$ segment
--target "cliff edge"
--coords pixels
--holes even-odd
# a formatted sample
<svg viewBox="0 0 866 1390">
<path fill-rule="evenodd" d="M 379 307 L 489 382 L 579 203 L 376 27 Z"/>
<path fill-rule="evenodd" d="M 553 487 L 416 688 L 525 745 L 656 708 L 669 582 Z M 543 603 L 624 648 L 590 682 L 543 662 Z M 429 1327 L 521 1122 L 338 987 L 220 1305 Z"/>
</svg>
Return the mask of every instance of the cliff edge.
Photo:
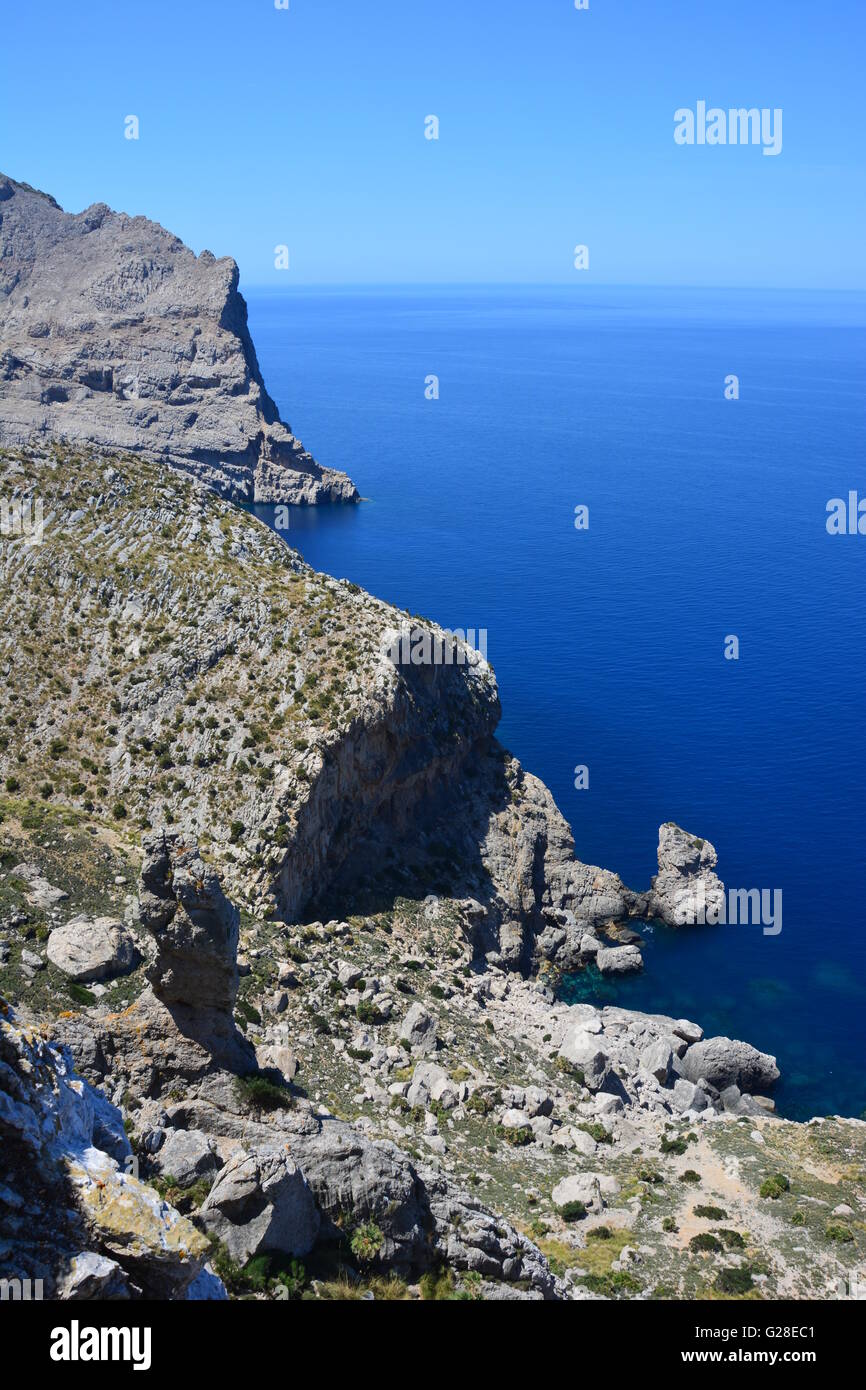
<svg viewBox="0 0 866 1390">
<path fill-rule="evenodd" d="M 266 389 L 248 328 L 246 303 L 238 291 L 239 270 L 234 260 L 204 251 L 198 256 L 159 224 L 96 204 L 75 215 L 65 212 L 53 198 L 0 173 L 0 444 L 16 446 L 46 438 L 133 452 L 191 474 L 232 500 L 305 504 L 358 501 L 357 488 L 344 473 L 321 467 L 291 432 Z"/>
</svg>

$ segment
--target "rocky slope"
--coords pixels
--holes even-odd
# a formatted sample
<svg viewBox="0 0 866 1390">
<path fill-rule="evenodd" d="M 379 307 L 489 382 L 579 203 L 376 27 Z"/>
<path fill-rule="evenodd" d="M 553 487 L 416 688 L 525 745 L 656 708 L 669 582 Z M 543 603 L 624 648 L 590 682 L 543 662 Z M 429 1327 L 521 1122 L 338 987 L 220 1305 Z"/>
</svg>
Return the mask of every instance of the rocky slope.
<svg viewBox="0 0 866 1390">
<path fill-rule="evenodd" d="M 317 894 L 376 890 L 357 881 L 386 855 L 425 885 L 446 881 L 456 895 L 475 898 L 479 943 L 515 962 L 533 952 L 545 909 L 564 910 L 573 933 L 641 906 L 613 874 L 577 863 L 569 830 L 546 789 L 495 743 L 499 704 L 494 674 L 479 654 L 457 643 L 462 663 L 437 666 L 394 665 L 392 635 L 412 619 L 347 583 L 315 573 L 265 525 L 209 492 L 141 460 L 74 453 L 59 447 L 49 453 L 5 451 L 0 460 L 0 485 L 8 498 L 39 497 L 46 513 L 41 544 L 10 536 L 0 542 L 0 574 L 10 601 L 0 637 L 5 716 L 0 752 L 11 812 L 61 803 L 124 825 L 179 825 L 201 839 L 233 894 L 284 921 L 294 921 Z"/>
<path fill-rule="evenodd" d="M 261 523 L 204 487 L 141 458 L 59 447 L 0 453 L 0 494 L 44 502 L 44 534 L 0 536 L 3 623 L 0 629 L 0 989 L 17 1011 L 0 1093 L 39 1115 L 50 1092 L 23 1091 L 22 1037 L 57 1038 L 93 1094 L 120 1108 L 143 1183 L 164 1203 L 147 1239 L 157 1249 L 184 1216 L 201 1238 L 167 1294 L 183 1298 L 208 1259 L 233 1296 L 526 1298 L 833 1295 L 861 1280 L 866 1249 L 866 1125 L 852 1120 L 790 1126 L 772 1113 L 776 1060 L 737 1040 L 704 1037 L 698 1022 L 558 1002 L 560 972 L 616 973 L 641 967 L 636 921 L 675 921 L 683 898 L 720 892 L 714 847 L 671 824 L 660 828 L 659 873 L 647 893 L 575 858 L 572 836 L 546 788 L 495 742 L 499 705 L 494 674 L 476 652 L 446 666 L 403 666 L 392 658 L 396 630 L 440 631 L 308 566 Z M 39 1260 L 20 1261 L 21 1201 L 34 1215 L 51 1286 L 65 1295 L 74 1255 L 115 1262 L 104 1287 L 138 1295 L 155 1275 L 126 1259 L 126 1238 L 99 1236 L 83 1208 L 54 1244 L 21 1161 L 8 1170 L 0 1256 L 22 1278 Z M 50 1153 L 61 1175 L 93 1148 L 101 1182 L 114 1183 L 111 1146 L 93 1132 Z"/>
<path fill-rule="evenodd" d="M 357 490 L 345 474 L 320 466 L 292 434 L 265 388 L 248 328 L 246 305 L 238 290 L 238 267 L 232 259 L 194 253 L 158 224 L 96 204 L 75 215 L 64 212 L 52 197 L 0 174 L 0 444 L 15 445 L 46 437 L 142 454 L 198 477 L 225 495 L 239 500 L 302 503 L 358 500 Z"/>
</svg>

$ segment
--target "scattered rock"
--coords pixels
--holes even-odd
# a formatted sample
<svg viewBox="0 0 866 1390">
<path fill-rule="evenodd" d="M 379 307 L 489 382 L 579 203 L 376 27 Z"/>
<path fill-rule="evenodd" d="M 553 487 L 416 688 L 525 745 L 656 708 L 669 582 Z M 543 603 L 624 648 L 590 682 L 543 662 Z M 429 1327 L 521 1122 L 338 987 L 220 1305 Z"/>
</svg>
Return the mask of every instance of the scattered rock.
<svg viewBox="0 0 866 1390">
<path fill-rule="evenodd" d="M 403 1041 L 408 1043 L 413 1052 L 430 1055 L 436 1051 L 438 1044 L 435 1020 L 420 1003 L 415 1002 L 409 1009 L 401 1024 L 399 1036 Z"/>
<path fill-rule="evenodd" d="M 200 1210 L 201 1219 L 207 1228 L 223 1241 L 233 1259 L 242 1264 L 257 1254 L 270 1251 L 301 1257 L 311 1250 L 319 1233 L 320 1217 L 311 1191 L 302 1173 L 285 1148 L 267 1146 L 235 1153 L 221 1172 Z"/>
<path fill-rule="evenodd" d="M 606 975 L 618 975 L 635 973 L 643 969 L 643 959 L 640 951 L 637 946 L 630 945 L 602 948 L 596 953 L 596 963 L 600 972 Z"/>
<path fill-rule="evenodd" d="M 47 945 L 47 954 L 49 961 L 75 982 L 90 983 L 107 979 L 126 973 L 133 967 L 136 957 L 135 944 L 123 924 L 109 917 L 88 917 L 80 914 L 50 933 Z"/>
</svg>

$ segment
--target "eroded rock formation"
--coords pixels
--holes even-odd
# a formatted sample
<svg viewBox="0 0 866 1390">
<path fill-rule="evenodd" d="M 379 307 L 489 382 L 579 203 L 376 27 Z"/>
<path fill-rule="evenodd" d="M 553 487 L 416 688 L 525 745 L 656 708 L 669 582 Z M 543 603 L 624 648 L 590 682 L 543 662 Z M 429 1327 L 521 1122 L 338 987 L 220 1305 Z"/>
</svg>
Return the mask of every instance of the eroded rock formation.
<svg viewBox="0 0 866 1390">
<path fill-rule="evenodd" d="M 204 251 L 198 256 L 159 224 L 96 204 L 75 215 L 64 212 L 52 197 L 0 174 L 0 444 L 21 445 L 41 436 L 65 440 L 77 448 L 93 445 L 145 455 L 200 478 L 222 494 L 238 500 L 305 503 L 358 501 L 357 489 L 343 472 L 321 467 L 292 434 L 265 387 L 249 331 L 236 262 Z"/>
</svg>

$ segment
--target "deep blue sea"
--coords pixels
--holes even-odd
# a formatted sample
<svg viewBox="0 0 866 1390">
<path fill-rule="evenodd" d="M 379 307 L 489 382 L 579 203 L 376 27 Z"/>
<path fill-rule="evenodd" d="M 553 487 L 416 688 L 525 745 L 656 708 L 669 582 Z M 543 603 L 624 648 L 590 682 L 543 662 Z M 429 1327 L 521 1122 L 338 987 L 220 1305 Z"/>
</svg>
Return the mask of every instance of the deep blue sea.
<svg viewBox="0 0 866 1390">
<path fill-rule="evenodd" d="M 358 508 L 293 510 L 288 538 L 311 564 L 452 628 L 484 628 L 505 711 L 499 737 L 550 789 L 573 828 L 579 857 L 616 870 L 636 889 L 649 885 L 660 822 L 672 819 L 715 844 L 727 886 L 783 890 L 783 932 L 765 937 L 759 925 L 650 930 L 643 975 L 613 985 L 582 975 L 571 994 L 684 1016 L 777 1054 L 784 1077 L 776 1094 L 780 1111 L 793 1117 L 866 1111 L 866 893 L 864 686 L 866 671 L 866 536 L 828 536 L 827 500 L 866 488 L 866 295 L 742 291 L 459 287 L 249 294 L 251 328 L 266 382 L 287 421 L 321 462 L 348 471 L 367 500 Z M 727 375 L 739 376 L 740 400 L 723 398 Z M 574 789 L 575 766 L 589 768 L 589 790 Z M 573 527 L 577 504 L 589 506 L 588 530 Z M 739 660 L 724 659 L 726 636 L 739 637 Z M 425 378 L 439 377 L 439 400 L 425 399 Z"/>
</svg>

